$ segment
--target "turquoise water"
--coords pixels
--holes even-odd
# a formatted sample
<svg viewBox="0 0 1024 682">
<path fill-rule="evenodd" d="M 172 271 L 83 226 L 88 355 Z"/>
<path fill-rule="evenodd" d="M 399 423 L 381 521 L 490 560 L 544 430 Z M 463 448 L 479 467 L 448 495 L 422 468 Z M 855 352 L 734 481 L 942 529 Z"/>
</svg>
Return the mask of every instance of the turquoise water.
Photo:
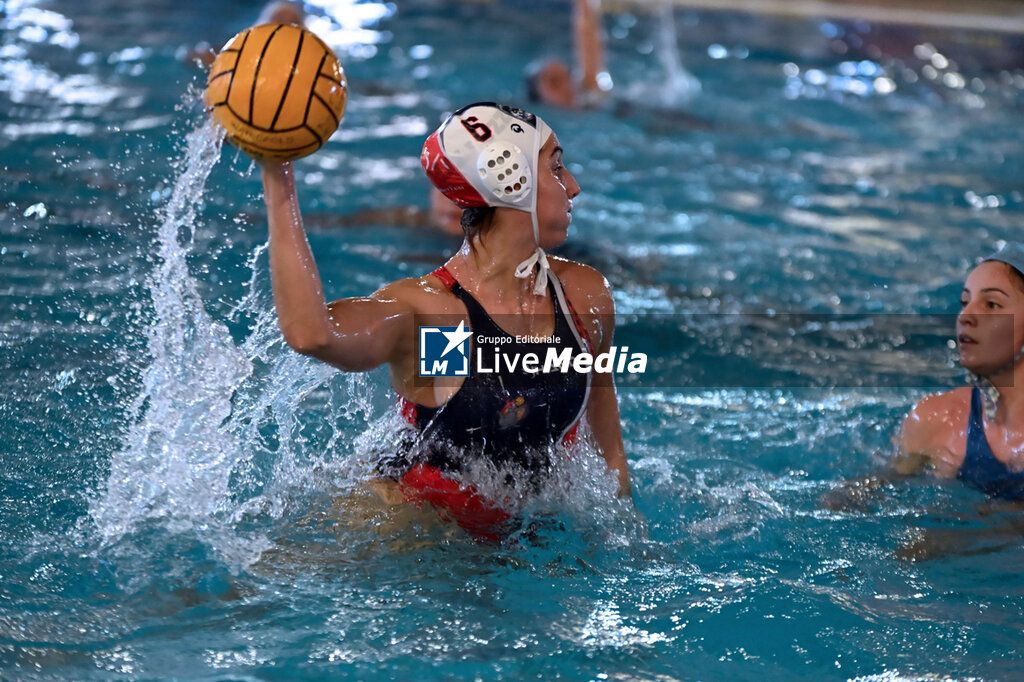
<svg viewBox="0 0 1024 682">
<path fill-rule="evenodd" d="M 651 376 L 620 391 L 623 426 L 634 482 L 636 509 L 613 499 L 609 479 L 587 458 L 570 463 L 525 511 L 523 523 L 504 545 L 481 544 L 423 514 L 376 507 L 363 484 L 375 449 L 388 441 L 390 396 L 383 371 L 350 378 L 283 348 L 271 309 L 258 176 L 244 157 L 220 145 L 195 98 L 203 75 L 180 61 L 179 50 L 203 38 L 218 45 L 258 13 L 256 3 L 9 1 L 0 3 L 3 204 L 0 225 L 0 357 L 7 397 L 0 406 L 0 667 L 4 679 L 568 679 L 1015 679 L 1023 662 L 1024 556 L 1013 516 L 966 487 L 922 478 L 894 484 L 858 509 L 830 512 L 819 499 L 840 482 L 880 468 L 902 415 L 920 395 L 961 382 L 948 343 L 959 284 L 972 259 L 1018 234 L 1022 207 L 1021 73 L 985 67 L 984 51 L 962 71 L 923 48 L 903 61 L 841 52 L 844 26 L 677 10 L 673 17 L 680 62 L 700 85 L 675 69 L 664 13 L 609 16 L 609 60 L 618 91 L 650 105 L 633 113 L 539 111 L 558 133 L 582 190 L 567 251 L 604 271 L 616 290 L 620 342 L 650 350 Z M 368 207 L 427 203 L 417 156 L 423 138 L 450 107 L 477 99 L 520 100 L 519 69 L 532 58 L 566 48 L 568 14 L 559 3 L 401 3 L 397 6 L 324 2 L 312 8 L 348 70 L 353 90 L 341 132 L 296 169 L 311 240 L 331 296 L 366 294 L 387 281 L 429 271 L 455 246 L 446 238 L 381 224 L 332 229 L 334 217 Z M 922 536 L 930 540 L 925 560 L 907 560 Z"/>
</svg>

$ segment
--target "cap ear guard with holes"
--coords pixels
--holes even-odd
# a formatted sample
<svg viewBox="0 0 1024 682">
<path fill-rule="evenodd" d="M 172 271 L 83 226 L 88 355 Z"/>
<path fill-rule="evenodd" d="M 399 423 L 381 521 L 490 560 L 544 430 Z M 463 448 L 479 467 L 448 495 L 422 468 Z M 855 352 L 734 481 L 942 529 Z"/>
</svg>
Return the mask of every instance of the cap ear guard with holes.
<svg viewBox="0 0 1024 682">
<path fill-rule="evenodd" d="M 477 162 L 477 170 L 482 182 L 496 199 L 507 202 L 514 201 L 527 197 L 533 188 L 532 173 L 529 160 L 518 146 L 501 142 L 488 146 L 479 156 Z"/>
</svg>

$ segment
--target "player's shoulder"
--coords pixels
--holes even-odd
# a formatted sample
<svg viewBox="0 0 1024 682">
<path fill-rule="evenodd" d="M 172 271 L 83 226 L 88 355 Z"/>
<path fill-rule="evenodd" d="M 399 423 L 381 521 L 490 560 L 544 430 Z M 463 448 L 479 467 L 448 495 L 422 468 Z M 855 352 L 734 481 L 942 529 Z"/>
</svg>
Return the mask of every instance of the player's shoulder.
<svg viewBox="0 0 1024 682">
<path fill-rule="evenodd" d="M 384 285 L 370 296 L 377 300 L 391 302 L 407 306 L 418 312 L 443 312 L 437 308 L 445 308 L 450 301 L 454 299 L 447 285 L 436 275 L 432 273 L 424 276 L 399 279 Z"/>
<path fill-rule="evenodd" d="M 972 389 L 971 387 L 962 387 L 947 392 L 928 395 L 917 402 L 908 415 L 908 420 L 912 420 L 927 426 L 933 426 L 954 421 L 963 416 L 969 411 Z"/>
<path fill-rule="evenodd" d="M 960 388 L 948 392 L 926 396 L 915 404 L 903 423 L 898 440 L 898 453 L 893 463 L 896 470 L 905 473 L 913 473 L 920 470 L 921 466 L 927 466 L 941 476 L 947 477 L 954 476 L 962 463 L 966 445 L 967 417 L 970 410 L 971 388 Z"/>
<path fill-rule="evenodd" d="M 573 301 L 588 302 L 588 308 L 597 308 L 601 312 L 612 312 L 613 303 L 611 285 L 601 272 L 590 266 L 574 261 L 559 257 L 549 257 L 549 264 L 563 286 L 568 297 Z"/>
<path fill-rule="evenodd" d="M 905 452 L 920 453 L 933 453 L 937 448 L 952 451 L 958 450 L 970 408 L 971 388 L 965 387 L 942 393 L 929 395 L 918 401 L 909 412 L 902 426 L 900 438 L 900 449 Z"/>
</svg>

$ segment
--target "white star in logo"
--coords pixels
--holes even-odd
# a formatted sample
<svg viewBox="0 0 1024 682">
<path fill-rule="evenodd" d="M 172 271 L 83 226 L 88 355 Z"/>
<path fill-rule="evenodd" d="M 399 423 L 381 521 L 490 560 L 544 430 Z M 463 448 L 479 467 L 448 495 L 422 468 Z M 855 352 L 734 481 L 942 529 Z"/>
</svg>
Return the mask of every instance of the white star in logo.
<svg viewBox="0 0 1024 682">
<path fill-rule="evenodd" d="M 441 333 L 448 339 L 448 344 L 439 357 L 443 357 L 454 349 L 459 347 L 464 341 L 472 336 L 472 332 L 465 330 L 465 325 L 464 321 L 460 321 L 458 328 L 454 331 L 450 332 L 445 331 Z"/>
</svg>

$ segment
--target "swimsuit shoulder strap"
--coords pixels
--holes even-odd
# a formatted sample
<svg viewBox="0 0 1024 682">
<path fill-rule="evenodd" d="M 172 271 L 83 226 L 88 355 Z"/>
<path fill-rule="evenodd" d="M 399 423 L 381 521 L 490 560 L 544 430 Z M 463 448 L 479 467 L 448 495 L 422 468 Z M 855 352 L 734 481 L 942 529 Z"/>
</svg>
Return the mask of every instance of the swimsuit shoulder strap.
<svg viewBox="0 0 1024 682">
<path fill-rule="evenodd" d="M 982 393 L 977 387 L 972 392 L 971 411 L 969 420 L 966 450 L 963 462 L 957 474 L 958 478 L 982 490 L 991 496 L 1008 499 L 1024 500 L 1024 472 L 1016 472 L 1010 469 L 1007 464 L 995 457 L 984 431 Z"/>
<path fill-rule="evenodd" d="M 593 353 L 595 350 L 589 335 L 575 309 L 565 295 L 561 282 L 553 272 L 549 272 L 549 282 L 555 293 L 555 303 L 556 307 L 560 307 L 562 314 L 566 316 L 571 328 L 579 343 L 581 348 L 584 348 Z"/>
<path fill-rule="evenodd" d="M 961 472 L 966 467 L 976 466 L 988 459 L 995 460 L 985 435 L 983 417 L 983 400 L 980 388 L 974 387 L 971 394 L 971 406 L 969 416 L 964 460 L 961 466 Z"/>
<path fill-rule="evenodd" d="M 432 272 L 431 274 L 441 280 L 447 289 L 451 290 L 459 284 L 455 278 L 446 267 L 442 265 Z"/>
<path fill-rule="evenodd" d="M 595 351 L 592 341 L 577 312 L 565 295 L 560 281 L 553 272 L 549 272 L 549 284 L 555 295 L 554 302 L 558 312 L 565 316 L 581 347 L 593 352 Z M 492 324 L 490 317 L 480 303 L 467 291 L 460 285 L 452 273 L 444 266 L 440 266 L 430 274 L 435 276 L 455 295 L 466 304 L 471 324 Z"/>
<path fill-rule="evenodd" d="M 550 287 L 554 293 L 554 304 L 556 308 L 556 315 L 560 313 L 566 320 L 581 349 L 594 353 L 595 352 L 588 334 L 571 304 L 566 297 L 560 281 L 552 270 L 548 274 Z M 564 446 L 569 447 L 576 441 L 578 428 L 589 401 L 591 386 L 591 376 L 587 374 L 583 399 L 575 417 L 572 422 L 559 437 Z"/>
<path fill-rule="evenodd" d="M 478 329 L 492 335 L 500 335 L 500 330 L 480 303 L 466 290 L 460 284 L 446 267 L 442 266 L 431 273 L 440 279 L 450 292 L 462 301 L 466 306 L 470 324 L 474 329 Z"/>
<path fill-rule="evenodd" d="M 978 387 L 973 387 L 971 394 L 971 406 L 969 416 L 969 430 L 979 429 L 983 430 L 983 423 L 982 419 L 983 409 L 983 405 L 981 392 Z"/>
</svg>

